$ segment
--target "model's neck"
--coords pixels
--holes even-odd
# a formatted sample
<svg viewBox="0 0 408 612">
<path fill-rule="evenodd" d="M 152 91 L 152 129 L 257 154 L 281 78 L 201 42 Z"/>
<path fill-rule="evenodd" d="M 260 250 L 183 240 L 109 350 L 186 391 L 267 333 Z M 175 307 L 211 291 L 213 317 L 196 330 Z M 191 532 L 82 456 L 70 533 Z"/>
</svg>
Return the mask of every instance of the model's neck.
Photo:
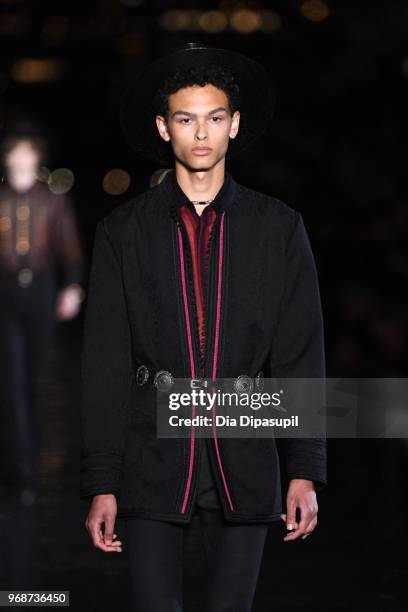
<svg viewBox="0 0 408 612">
<path fill-rule="evenodd" d="M 191 201 L 201 201 L 213 200 L 223 185 L 225 177 L 225 164 L 223 159 L 221 163 L 208 170 L 200 171 L 191 171 L 176 161 L 175 169 L 177 181 L 183 191 Z M 197 212 L 200 216 L 206 205 L 205 204 L 194 204 Z"/>
</svg>

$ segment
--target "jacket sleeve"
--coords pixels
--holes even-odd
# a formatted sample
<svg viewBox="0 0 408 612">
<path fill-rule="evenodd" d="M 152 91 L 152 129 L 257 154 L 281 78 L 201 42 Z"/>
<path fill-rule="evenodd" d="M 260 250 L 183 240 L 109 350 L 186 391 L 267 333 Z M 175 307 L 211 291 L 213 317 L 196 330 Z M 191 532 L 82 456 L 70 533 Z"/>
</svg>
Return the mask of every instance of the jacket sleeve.
<svg viewBox="0 0 408 612">
<path fill-rule="evenodd" d="M 306 232 L 301 214 L 295 211 L 286 247 L 285 283 L 278 325 L 271 351 L 271 373 L 274 378 L 326 378 L 323 321 L 317 272 L 311 246 Z M 282 438 L 282 444 L 286 459 L 286 471 L 288 479 L 296 478 L 313 480 L 316 491 L 322 490 L 327 483 L 326 468 L 326 439 L 322 437 L 312 438 Z"/>
<path fill-rule="evenodd" d="M 122 465 L 125 441 L 128 406 L 133 380 L 131 353 L 130 331 L 122 280 L 121 265 L 108 234 L 106 221 L 103 219 L 97 224 L 92 254 L 84 322 L 81 362 L 81 447 L 80 474 L 80 498 L 89 500 L 96 494 L 111 493 L 119 498 L 121 489 Z"/>
</svg>

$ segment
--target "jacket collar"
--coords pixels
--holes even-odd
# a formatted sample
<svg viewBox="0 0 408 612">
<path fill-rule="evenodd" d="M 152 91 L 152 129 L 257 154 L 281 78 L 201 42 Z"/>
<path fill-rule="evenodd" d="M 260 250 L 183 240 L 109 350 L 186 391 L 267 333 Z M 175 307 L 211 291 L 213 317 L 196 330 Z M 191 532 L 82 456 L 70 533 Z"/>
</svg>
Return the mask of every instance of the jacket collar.
<svg viewBox="0 0 408 612">
<path fill-rule="evenodd" d="M 176 173 L 173 168 L 166 175 L 160 184 L 161 191 L 165 195 L 169 202 L 170 210 L 174 218 L 179 219 L 179 209 L 181 205 L 186 204 L 191 208 L 195 210 L 193 205 L 180 186 L 176 178 Z M 236 190 L 236 182 L 227 170 L 225 169 L 224 182 L 211 204 L 219 213 L 225 211 L 232 203 Z"/>
</svg>

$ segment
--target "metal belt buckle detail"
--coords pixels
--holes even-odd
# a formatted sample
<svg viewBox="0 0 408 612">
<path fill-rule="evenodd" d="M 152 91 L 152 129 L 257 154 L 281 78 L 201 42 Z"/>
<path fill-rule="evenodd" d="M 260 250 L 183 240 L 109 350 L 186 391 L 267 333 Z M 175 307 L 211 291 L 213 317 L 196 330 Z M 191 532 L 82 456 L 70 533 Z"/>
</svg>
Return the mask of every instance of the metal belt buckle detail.
<svg viewBox="0 0 408 612">
<path fill-rule="evenodd" d="M 192 379 L 191 380 L 190 387 L 194 389 L 198 388 L 207 387 L 208 385 L 208 381 L 204 379 L 194 378 Z"/>
<path fill-rule="evenodd" d="M 264 386 L 264 374 L 262 370 L 260 371 L 259 371 L 255 378 L 255 387 L 258 392 L 260 392 L 263 390 Z"/>
<path fill-rule="evenodd" d="M 154 379 L 154 384 L 159 391 L 168 391 L 172 387 L 174 383 L 174 379 L 173 375 L 169 372 L 164 370 L 159 370 L 161 371 L 156 372 Z"/>
<path fill-rule="evenodd" d="M 147 381 L 149 377 L 149 371 L 147 367 L 143 364 L 138 367 L 138 368 L 136 372 L 136 381 L 139 386 L 140 386 L 144 385 Z"/>
<path fill-rule="evenodd" d="M 253 382 L 252 378 L 247 375 L 243 374 L 237 377 L 234 382 L 234 388 L 235 390 L 238 394 L 247 393 L 251 394 L 253 390 Z"/>
</svg>

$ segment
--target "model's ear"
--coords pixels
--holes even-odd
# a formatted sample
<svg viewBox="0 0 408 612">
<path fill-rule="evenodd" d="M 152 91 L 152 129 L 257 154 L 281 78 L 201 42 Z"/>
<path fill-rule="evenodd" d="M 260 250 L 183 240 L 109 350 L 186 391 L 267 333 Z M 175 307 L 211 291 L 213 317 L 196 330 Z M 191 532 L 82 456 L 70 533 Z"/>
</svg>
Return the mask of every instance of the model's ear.
<svg viewBox="0 0 408 612">
<path fill-rule="evenodd" d="M 164 117 L 160 115 L 157 115 L 155 119 L 156 121 L 157 128 L 161 137 L 167 142 L 170 140 L 170 136 L 168 132 L 166 121 Z"/>
<path fill-rule="evenodd" d="M 240 113 L 239 111 L 235 111 L 233 115 L 231 125 L 229 137 L 233 139 L 234 138 L 235 138 L 239 130 L 240 118 Z"/>
</svg>

